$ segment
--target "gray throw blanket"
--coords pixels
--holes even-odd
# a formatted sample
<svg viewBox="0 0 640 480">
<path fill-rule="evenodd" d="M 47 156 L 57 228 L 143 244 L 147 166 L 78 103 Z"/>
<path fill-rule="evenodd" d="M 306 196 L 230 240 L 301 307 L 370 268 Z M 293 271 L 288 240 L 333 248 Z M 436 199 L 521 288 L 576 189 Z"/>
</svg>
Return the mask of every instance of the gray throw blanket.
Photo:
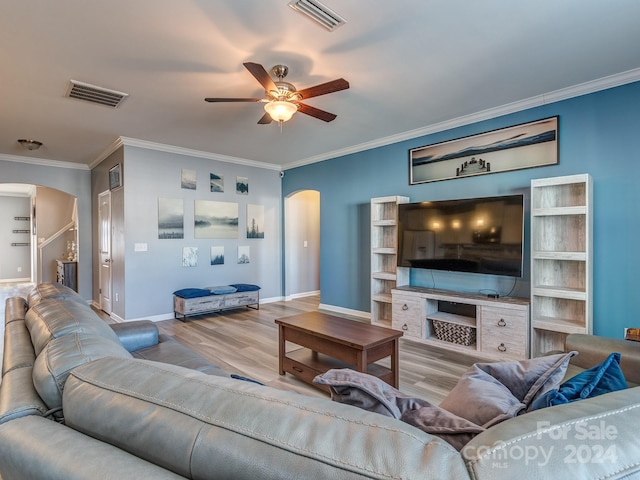
<svg viewBox="0 0 640 480">
<path fill-rule="evenodd" d="M 473 437 L 493 425 L 527 411 L 534 400 L 548 391 L 557 387 L 563 379 L 569 360 L 576 352 L 519 361 L 474 364 L 461 378 L 456 386 L 438 407 L 424 400 L 406 395 L 376 377 L 349 369 L 334 369 L 314 378 L 314 383 L 330 387 L 332 400 L 397 419 L 410 424 L 430 434 L 440 437 L 459 451 Z"/>
</svg>

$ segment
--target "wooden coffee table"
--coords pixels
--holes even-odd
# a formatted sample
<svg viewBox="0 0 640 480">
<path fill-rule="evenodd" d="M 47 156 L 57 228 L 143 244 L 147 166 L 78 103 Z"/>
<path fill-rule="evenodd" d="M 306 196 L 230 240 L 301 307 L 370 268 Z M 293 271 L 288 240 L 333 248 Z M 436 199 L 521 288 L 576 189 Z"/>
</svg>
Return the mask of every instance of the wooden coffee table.
<svg viewBox="0 0 640 480">
<path fill-rule="evenodd" d="M 375 326 L 354 320 L 350 320 L 318 312 L 309 312 L 274 320 L 279 326 L 279 375 L 289 373 L 310 384 L 315 376 L 333 368 L 351 368 L 360 372 L 366 372 L 379 378 L 397 389 L 399 378 L 399 366 L 398 361 L 399 339 L 403 334 L 401 331 Z M 391 358 L 391 369 L 372 363 L 387 357 Z M 286 353 L 286 341 L 305 347 Z"/>
</svg>

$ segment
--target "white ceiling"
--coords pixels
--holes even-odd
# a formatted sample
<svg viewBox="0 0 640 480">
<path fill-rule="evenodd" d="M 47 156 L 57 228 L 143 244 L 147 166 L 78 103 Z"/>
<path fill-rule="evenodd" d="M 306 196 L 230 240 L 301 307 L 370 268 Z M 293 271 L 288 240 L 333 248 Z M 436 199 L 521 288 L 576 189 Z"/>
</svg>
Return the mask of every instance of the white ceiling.
<svg viewBox="0 0 640 480">
<path fill-rule="evenodd" d="M 288 0 L 55 0 L 0 0 L 0 155 L 19 156 L 91 165 L 121 137 L 289 167 L 378 144 L 387 139 L 408 138 L 435 126 L 531 98 L 544 102 L 546 94 L 622 73 L 626 82 L 640 79 L 640 2 L 636 0 L 538 0 L 530 3 L 501 0 L 323 0 L 349 23 L 330 33 L 287 7 Z M 261 97 L 265 93 L 241 63 L 250 61 L 262 64 L 268 70 L 278 62 L 290 66 L 288 80 L 300 89 L 342 77 L 350 81 L 351 89 L 307 100 L 308 104 L 338 115 L 330 124 L 299 113 L 282 126 L 255 124 L 263 113 L 261 103 L 208 104 L 203 97 Z M 64 97 L 70 78 L 130 94 L 121 107 L 114 109 Z M 17 143 L 18 138 L 32 138 L 45 143 L 40 150 L 29 152 Z"/>
</svg>

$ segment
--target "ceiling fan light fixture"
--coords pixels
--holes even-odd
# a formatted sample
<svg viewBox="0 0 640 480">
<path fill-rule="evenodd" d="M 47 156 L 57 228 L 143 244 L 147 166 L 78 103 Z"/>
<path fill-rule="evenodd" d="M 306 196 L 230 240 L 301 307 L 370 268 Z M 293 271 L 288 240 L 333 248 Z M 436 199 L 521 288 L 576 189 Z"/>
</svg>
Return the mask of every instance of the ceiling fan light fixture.
<svg viewBox="0 0 640 480">
<path fill-rule="evenodd" d="M 38 140 L 28 139 L 18 139 L 17 141 L 25 148 L 31 151 L 39 149 L 42 145 L 42 142 L 36 141 Z"/>
<path fill-rule="evenodd" d="M 266 112 L 270 115 L 273 120 L 279 122 L 285 122 L 291 119 L 291 118 L 297 111 L 297 106 L 291 102 L 279 100 L 274 100 L 265 104 L 264 108 Z"/>
</svg>

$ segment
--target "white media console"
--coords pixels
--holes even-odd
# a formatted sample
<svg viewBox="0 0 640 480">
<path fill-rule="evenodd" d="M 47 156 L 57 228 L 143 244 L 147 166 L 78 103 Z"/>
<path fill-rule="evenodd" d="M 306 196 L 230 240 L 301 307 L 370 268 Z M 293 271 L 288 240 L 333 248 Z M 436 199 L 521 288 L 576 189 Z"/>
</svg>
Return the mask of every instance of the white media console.
<svg viewBox="0 0 640 480">
<path fill-rule="evenodd" d="M 392 290 L 392 328 L 404 331 L 404 338 L 493 360 L 519 360 L 529 358 L 529 299 L 513 297 L 490 298 L 485 295 L 409 286 L 401 286 Z"/>
</svg>

